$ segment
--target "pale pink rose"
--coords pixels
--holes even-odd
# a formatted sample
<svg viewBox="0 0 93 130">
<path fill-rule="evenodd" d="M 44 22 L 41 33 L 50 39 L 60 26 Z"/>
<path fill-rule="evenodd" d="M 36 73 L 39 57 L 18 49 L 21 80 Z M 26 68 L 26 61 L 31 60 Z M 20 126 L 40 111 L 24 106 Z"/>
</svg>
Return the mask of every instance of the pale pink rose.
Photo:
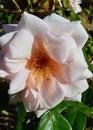
<svg viewBox="0 0 93 130">
<path fill-rule="evenodd" d="M 11 100 L 18 100 L 23 101 L 26 111 L 31 111 L 51 109 L 62 101 L 65 100 L 70 100 L 81 101 L 81 95 L 88 87 L 86 79 L 91 77 L 92 73 L 88 69 L 87 65 L 82 52 L 82 48 L 87 40 L 88 36 L 85 30 L 81 24 L 80 21 L 72 22 L 56 14 L 52 14 L 48 16 L 42 20 L 34 15 L 29 14 L 24 12 L 20 21 L 17 25 L 4 26 L 7 30 L 8 33 L 0 37 L 0 42 L 1 48 L 0 55 L 0 77 L 4 78 L 11 83 L 8 92 L 11 96 Z M 12 32 L 8 32 L 8 27 L 11 27 Z"/>
<path fill-rule="evenodd" d="M 81 0 L 69 0 L 71 8 L 72 8 L 75 13 L 77 13 L 81 12 L 81 6 L 80 8 Z"/>
</svg>

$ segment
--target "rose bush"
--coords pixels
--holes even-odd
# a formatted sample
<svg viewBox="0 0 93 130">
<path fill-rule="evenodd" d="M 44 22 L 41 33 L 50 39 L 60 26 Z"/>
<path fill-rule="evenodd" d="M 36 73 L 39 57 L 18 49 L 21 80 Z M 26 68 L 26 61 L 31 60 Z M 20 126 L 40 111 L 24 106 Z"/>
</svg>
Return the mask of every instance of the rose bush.
<svg viewBox="0 0 93 130">
<path fill-rule="evenodd" d="M 7 33 L 0 38 L 0 44 L 1 48 L 0 53 L 0 77 L 6 79 L 10 84 L 8 92 L 11 96 L 11 100 L 16 101 L 23 101 L 25 107 L 27 111 L 33 111 L 51 109 L 62 101 L 65 100 L 70 100 L 81 101 L 81 96 L 84 91 L 88 88 L 88 85 L 86 79 L 91 77 L 92 74 L 89 70 L 83 55 L 82 48 L 85 44 L 88 38 L 88 36 L 85 30 L 81 24 L 80 21 L 72 22 L 56 14 L 52 14 L 46 17 L 42 20 L 35 16 L 24 12 L 21 19 L 17 25 L 13 25 L 5 26 Z"/>
</svg>

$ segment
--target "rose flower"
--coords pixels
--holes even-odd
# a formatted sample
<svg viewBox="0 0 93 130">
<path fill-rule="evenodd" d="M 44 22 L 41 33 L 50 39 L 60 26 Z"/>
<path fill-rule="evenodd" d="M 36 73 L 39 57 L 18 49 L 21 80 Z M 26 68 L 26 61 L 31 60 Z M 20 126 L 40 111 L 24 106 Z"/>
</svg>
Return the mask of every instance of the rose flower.
<svg viewBox="0 0 93 130">
<path fill-rule="evenodd" d="M 11 100 L 18 101 L 18 100 L 23 102 L 26 109 L 26 111 L 32 111 L 50 109 L 54 107 L 62 101 L 65 100 L 70 100 L 81 101 L 81 95 L 88 87 L 86 79 L 91 77 L 92 73 L 88 69 L 87 65 L 82 52 L 82 48 L 87 40 L 88 36 L 85 30 L 81 24 L 80 21 L 72 22 L 56 14 L 52 14 L 44 18 L 43 20 L 33 15 L 24 12 L 21 19 L 17 25 L 8 25 L 10 26 L 5 25 L 4 27 L 7 33 L 0 37 L 0 44 L 1 48 L 0 53 L 0 77 L 6 79 L 10 84 L 8 92 L 11 98 Z"/>
</svg>

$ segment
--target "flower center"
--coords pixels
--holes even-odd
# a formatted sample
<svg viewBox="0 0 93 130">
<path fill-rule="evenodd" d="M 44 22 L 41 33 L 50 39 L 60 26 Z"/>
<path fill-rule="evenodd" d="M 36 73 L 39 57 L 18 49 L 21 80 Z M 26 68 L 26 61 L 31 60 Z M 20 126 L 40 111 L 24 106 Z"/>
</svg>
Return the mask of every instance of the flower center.
<svg viewBox="0 0 93 130">
<path fill-rule="evenodd" d="M 37 47 L 32 54 L 31 58 L 28 60 L 26 67 L 27 69 L 31 70 L 33 75 L 37 78 L 39 76 L 40 77 L 49 79 L 49 78 L 51 74 L 51 69 L 52 69 L 56 68 L 54 67 L 54 63 L 53 59 L 49 56 L 47 51 L 42 47 L 40 48 L 41 47 Z"/>
</svg>

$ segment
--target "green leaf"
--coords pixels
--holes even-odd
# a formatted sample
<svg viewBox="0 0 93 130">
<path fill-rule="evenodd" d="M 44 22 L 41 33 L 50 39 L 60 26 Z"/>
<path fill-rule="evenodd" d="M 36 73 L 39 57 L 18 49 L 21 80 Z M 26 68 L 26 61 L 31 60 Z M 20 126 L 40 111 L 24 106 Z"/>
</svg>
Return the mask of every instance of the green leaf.
<svg viewBox="0 0 93 130">
<path fill-rule="evenodd" d="M 60 113 L 68 107 L 66 106 L 65 101 L 64 103 L 63 101 L 54 108 L 53 109 L 59 113 Z"/>
<path fill-rule="evenodd" d="M 24 108 L 23 104 L 20 104 L 19 108 L 18 109 L 18 113 L 17 114 L 18 118 L 16 130 L 22 130 L 22 126 L 23 120 L 27 113 L 26 112 Z"/>
<path fill-rule="evenodd" d="M 78 15 L 71 11 L 70 14 L 70 18 L 75 21 L 78 20 Z"/>
<path fill-rule="evenodd" d="M 92 114 L 91 113 L 90 107 L 89 107 L 83 103 L 81 101 L 78 105 L 78 110 L 82 112 L 84 114 L 88 116 Z"/>
<path fill-rule="evenodd" d="M 85 129 L 87 117 L 82 113 L 79 111 L 78 111 L 73 125 L 73 130 L 84 130 Z"/>
<path fill-rule="evenodd" d="M 68 120 L 72 127 L 73 125 L 76 117 L 77 111 L 77 109 L 73 108 L 67 108 L 69 109 L 65 112 L 65 116 L 67 120 Z"/>
<path fill-rule="evenodd" d="M 66 106 L 71 107 L 75 107 L 73 106 L 77 107 L 78 103 L 73 101 L 65 101 Z"/>
<path fill-rule="evenodd" d="M 93 46 L 90 46 L 90 50 L 93 55 Z"/>
<path fill-rule="evenodd" d="M 53 110 L 50 110 L 42 116 L 39 124 L 38 130 L 72 130 L 72 129 L 69 123 L 62 115 L 57 112 Z"/>
</svg>

